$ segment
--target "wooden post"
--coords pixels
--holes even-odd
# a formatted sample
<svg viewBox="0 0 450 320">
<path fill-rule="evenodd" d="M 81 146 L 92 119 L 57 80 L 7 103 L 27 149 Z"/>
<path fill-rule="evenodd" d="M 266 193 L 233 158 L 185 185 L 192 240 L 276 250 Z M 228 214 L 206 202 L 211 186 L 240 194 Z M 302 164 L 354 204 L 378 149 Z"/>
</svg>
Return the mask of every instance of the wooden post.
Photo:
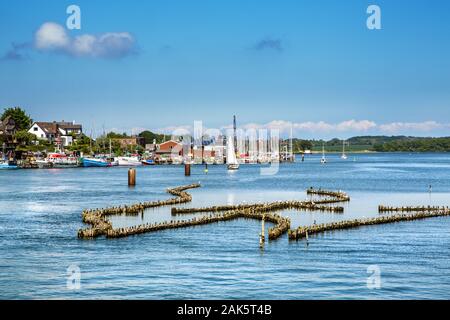
<svg viewBox="0 0 450 320">
<path fill-rule="evenodd" d="M 136 169 L 132 168 L 131 167 L 128 171 L 128 185 L 131 186 L 135 186 L 136 184 Z"/>
<path fill-rule="evenodd" d="M 265 219 L 264 221 L 265 217 L 264 214 L 262 218 L 262 223 L 260 236 L 260 240 L 259 242 L 260 248 L 263 248 L 264 247 L 265 239 L 265 229 L 264 225 Z"/>
<path fill-rule="evenodd" d="M 186 163 L 185 166 L 185 176 L 190 176 L 191 174 L 191 165 Z"/>
</svg>

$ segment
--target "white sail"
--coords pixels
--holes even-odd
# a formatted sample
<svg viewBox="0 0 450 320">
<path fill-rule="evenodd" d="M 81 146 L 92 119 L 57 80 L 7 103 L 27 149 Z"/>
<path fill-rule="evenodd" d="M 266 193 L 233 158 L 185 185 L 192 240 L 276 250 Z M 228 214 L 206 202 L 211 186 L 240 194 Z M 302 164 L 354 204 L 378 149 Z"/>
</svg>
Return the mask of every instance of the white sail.
<svg viewBox="0 0 450 320">
<path fill-rule="evenodd" d="M 229 169 L 237 169 L 239 165 L 236 157 L 236 153 L 235 151 L 233 137 L 231 136 L 227 138 L 227 149 L 226 162 L 228 166 Z"/>
<path fill-rule="evenodd" d="M 325 155 L 325 149 L 323 144 L 322 153 L 321 163 L 324 164 L 327 162 Z"/>
<path fill-rule="evenodd" d="M 345 140 L 343 140 L 343 149 L 341 159 L 347 160 L 345 159 L 347 159 L 347 155 L 345 153 Z"/>
</svg>

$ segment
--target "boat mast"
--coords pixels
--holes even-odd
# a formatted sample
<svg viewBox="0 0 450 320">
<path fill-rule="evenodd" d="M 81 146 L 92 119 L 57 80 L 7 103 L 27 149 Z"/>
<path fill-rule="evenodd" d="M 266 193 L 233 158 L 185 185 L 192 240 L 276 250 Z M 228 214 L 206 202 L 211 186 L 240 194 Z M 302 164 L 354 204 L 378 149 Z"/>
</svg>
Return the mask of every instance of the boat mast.
<svg viewBox="0 0 450 320">
<path fill-rule="evenodd" d="M 90 142 L 90 154 L 92 154 L 92 142 L 93 128 L 91 127 Z"/>
<path fill-rule="evenodd" d="M 236 122 L 236 117 L 234 114 L 233 119 L 233 142 L 234 150 L 237 150 L 237 138 L 236 133 L 237 129 Z"/>
<path fill-rule="evenodd" d="M 293 162 L 293 140 L 292 142 L 293 138 L 293 132 L 292 125 L 291 123 L 290 132 L 290 161 Z"/>
</svg>

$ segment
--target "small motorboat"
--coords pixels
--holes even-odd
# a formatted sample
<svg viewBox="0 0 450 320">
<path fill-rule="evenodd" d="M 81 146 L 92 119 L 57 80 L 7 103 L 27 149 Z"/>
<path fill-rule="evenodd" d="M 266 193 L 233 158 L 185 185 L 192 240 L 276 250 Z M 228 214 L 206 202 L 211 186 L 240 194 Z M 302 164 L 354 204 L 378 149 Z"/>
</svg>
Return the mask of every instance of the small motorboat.
<svg viewBox="0 0 450 320">
<path fill-rule="evenodd" d="M 115 158 L 115 161 L 117 161 L 119 166 L 141 166 L 142 164 L 138 156 L 132 156 L 128 157 L 124 156 L 125 157 L 119 157 Z"/>
<path fill-rule="evenodd" d="M 103 158 L 82 158 L 82 163 L 83 167 L 110 167 L 113 165 L 107 159 Z"/>
<path fill-rule="evenodd" d="M 12 170 L 19 169 L 19 168 L 14 162 L 5 160 L 0 160 L 0 170 Z"/>
<path fill-rule="evenodd" d="M 38 159 L 37 158 L 36 163 L 39 169 L 45 169 L 52 168 L 52 163 L 50 162 L 46 159 Z"/>
<path fill-rule="evenodd" d="M 145 159 L 147 160 L 143 160 L 141 161 L 142 165 L 148 166 L 149 165 L 155 165 L 155 161 L 152 159 Z"/>
</svg>

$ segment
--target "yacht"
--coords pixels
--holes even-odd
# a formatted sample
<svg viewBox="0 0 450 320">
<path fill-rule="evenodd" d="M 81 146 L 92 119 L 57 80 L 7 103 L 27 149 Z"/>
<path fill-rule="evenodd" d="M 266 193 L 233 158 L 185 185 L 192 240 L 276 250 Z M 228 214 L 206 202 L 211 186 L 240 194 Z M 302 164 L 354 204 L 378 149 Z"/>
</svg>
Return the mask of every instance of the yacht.
<svg viewBox="0 0 450 320">
<path fill-rule="evenodd" d="M 234 142 L 231 136 L 227 140 L 227 154 L 226 161 L 228 170 L 238 170 L 239 168 L 239 164 L 236 157 L 236 154 L 234 146 Z"/>
<path fill-rule="evenodd" d="M 348 158 L 346 154 L 345 153 L 345 140 L 343 140 L 343 148 L 342 152 L 341 159 L 346 160 Z"/>
<path fill-rule="evenodd" d="M 323 164 L 327 163 L 327 161 L 325 155 L 325 149 L 323 144 L 322 153 L 322 157 L 320 161 L 322 165 Z"/>
</svg>

